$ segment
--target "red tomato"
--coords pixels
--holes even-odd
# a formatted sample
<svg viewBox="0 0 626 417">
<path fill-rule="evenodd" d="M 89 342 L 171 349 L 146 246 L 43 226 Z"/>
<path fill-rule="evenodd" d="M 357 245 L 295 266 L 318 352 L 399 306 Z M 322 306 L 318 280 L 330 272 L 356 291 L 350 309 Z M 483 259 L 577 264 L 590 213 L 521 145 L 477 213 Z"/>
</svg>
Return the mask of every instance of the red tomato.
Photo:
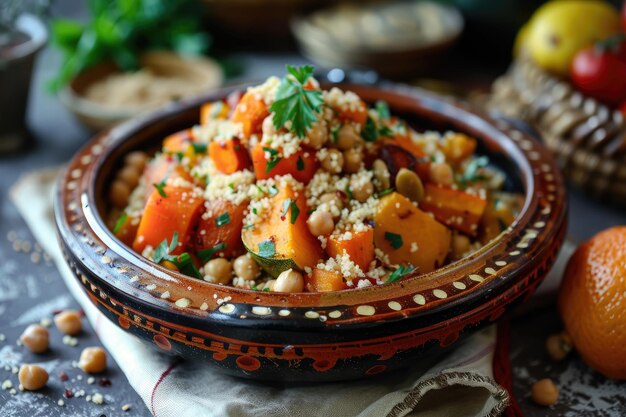
<svg viewBox="0 0 626 417">
<path fill-rule="evenodd" d="M 623 42 L 614 48 L 592 46 L 577 53 L 572 64 L 571 74 L 572 82 L 581 92 L 598 100 L 610 105 L 616 106 L 626 100 L 626 43 Z"/>
</svg>

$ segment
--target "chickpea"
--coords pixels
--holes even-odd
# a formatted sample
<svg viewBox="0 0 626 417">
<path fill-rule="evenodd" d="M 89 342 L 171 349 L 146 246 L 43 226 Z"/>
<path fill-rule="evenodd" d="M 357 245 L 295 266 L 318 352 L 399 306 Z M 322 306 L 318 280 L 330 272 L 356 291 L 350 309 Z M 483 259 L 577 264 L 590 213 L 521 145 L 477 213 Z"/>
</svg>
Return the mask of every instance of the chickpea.
<svg viewBox="0 0 626 417">
<path fill-rule="evenodd" d="M 562 332 L 562 333 L 549 336 L 546 342 L 546 349 L 548 353 L 551 358 L 558 361 L 562 360 L 569 354 L 572 349 L 572 342 L 569 336 L 566 332 Z"/>
<path fill-rule="evenodd" d="M 49 345 L 49 335 L 48 330 L 44 327 L 40 325 L 36 324 L 30 324 L 24 331 L 20 337 L 21 343 L 28 348 L 31 352 L 36 353 L 43 353 L 48 349 Z"/>
<path fill-rule="evenodd" d="M 453 181 L 453 173 L 452 169 L 450 165 L 446 163 L 434 163 L 430 165 L 430 170 L 429 174 L 432 181 L 438 184 L 447 186 L 452 185 Z"/>
<path fill-rule="evenodd" d="M 134 151 L 126 155 L 124 162 L 126 166 L 131 166 L 135 167 L 139 171 L 143 171 L 148 160 L 148 157 L 146 153 L 139 151 Z"/>
<path fill-rule="evenodd" d="M 342 201 L 338 198 L 337 194 L 333 192 L 329 192 L 323 194 L 319 196 L 319 203 L 322 204 L 326 203 L 327 204 L 333 204 L 331 203 L 336 202 L 341 205 L 342 205 Z"/>
<path fill-rule="evenodd" d="M 106 368 L 107 364 L 106 351 L 101 347 L 87 347 L 81 353 L 78 365 L 84 372 L 89 373 L 99 373 L 103 372 Z"/>
<path fill-rule="evenodd" d="M 280 292 L 288 292 L 292 293 L 297 292 L 302 292 L 304 287 L 304 279 L 301 273 L 293 270 L 292 268 L 288 270 L 284 271 L 278 276 L 274 285 L 273 291 Z"/>
<path fill-rule="evenodd" d="M 343 150 L 347 150 L 354 147 L 360 139 L 360 137 L 352 125 L 348 124 L 344 124 L 339 130 L 337 136 L 337 140 L 336 145 L 339 149 Z"/>
<path fill-rule="evenodd" d="M 217 258 L 209 261 L 205 264 L 204 269 L 204 280 L 210 282 L 221 284 L 226 284 L 231 281 L 232 275 L 232 266 L 231 262 L 223 258 Z"/>
<path fill-rule="evenodd" d="M 59 331 L 65 334 L 73 336 L 81 332 L 82 328 L 81 317 L 78 311 L 71 310 L 67 310 L 59 313 L 54 317 L 54 322 Z"/>
<path fill-rule="evenodd" d="M 540 405 L 547 406 L 551 406 L 557 402 L 559 392 L 557 387 L 552 380 L 548 378 L 544 378 L 534 383 L 531 388 L 531 397 L 534 402 Z"/>
<path fill-rule="evenodd" d="M 363 165 L 363 156 L 362 149 L 358 148 L 351 148 L 343 152 L 344 166 L 344 172 L 351 174 L 359 171 Z"/>
<path fill-rule="evenodd" d="M 276 133 L 276 130 L 274 124 L 273 125 L 272 115 L 266 117 L 263 121 L 262 126 L 262 130 L 264 134 L 271 135 Z"/>
<path fill-rule="evenodd" d="M 307 144 L 315 149 L 320 149 L 328 140 L 328 131 L 326 127 L 322 122 L 318 122 L 310 128 L 307 134 Z"/>
<path fill-rule="evenodd" d="M 416 173 L 406 168 L 401 168 L 396 176 L 395 183 L 397 191 L 404 196 L 415 202 L 420 202 L 424 197 L 424 187 L 422 181 Z"/>
<path fill-rule="evenodd" d="M 373 164 L 373 168 L 374 176 L 377 182 L 377 186 L 380 192 L 387 189 L 390 188 L 390 174 L 385 162 L 380 159 L 376 159 Z"/>
<path fill-rule="evenodd" d="M 359 178 L 353 176 L 350 180 L 350 189 L 354 198 L 360 202 L 364 202 L 372 195 L 374 191 L 374 187 L 371 181 L 364 182 Z"/>
<path fill-rule="evenodd" d="M 41 389 L 45 386 L 48 380 L 49 376 L 47 371 L 43 367 L 36 365 L 27 364 L 23 364 L 19 369 L 18 378 L 20 383 L 25 390 L 34 391 Z"/>
<path fill-rule="evenodd" d="M 260 271 L 259 265 L 252 259 L 249 253 L 247 253 L 236 258 L 233 264 L 233 268 L 236 276 L 240 277 L 246 280 L 252 280 L 257 277 Z"/>
<path fill-rule="evenodd" d="M 343 155 L 339 150 L 333 149 L 329 149 L 327 153 L 320 162 L 322 168 L 332 174 L 338 174 L 342 171 L 344 162 Z"/>
<path fill-rule="evenodd" d="M 131 187 L 124 181 L 120 179 L 116 179 L 118 180 L 113 181 L 109 190 L 109 198 L 111 202 L 115 207 L 120 208 L 124 208 L 127 206 L 131 191 Z"/>
<path fill-rule="evenodd" d="M 454 234 L 452 238 L 452 242 L 451 246 L 453 255 L 455 259 L 459 259 L 463 256 L 471 249 L 471 244 L 470 239 L 466 236 L 461 234 Z"/>
<path fill-rule="evenodd" d="M 307 221 L 307 225 L 311 233 L 315 236 L 321 236 L 328 235 L 333 232 L 335 226 L 334 221 L 332 215 L 329 211 L 325 210 L 320 210 L 318 209 L 312 213 Z"/>
<path fill-rule="evenodd" d="M 277 280 L 271 279 L 261 285 L 258 289 L 262 291 L 274 291 L 274 288 L 276 281 Z"/>
<path fill-rule="evenodd" d="M 117 179 L 121 180 L 127 184 L 131 188 L 136 187 L 139 182 L 141 172 L 134 166 L 127 165 L 121 170 L 117 174 Z"/>
</svg>

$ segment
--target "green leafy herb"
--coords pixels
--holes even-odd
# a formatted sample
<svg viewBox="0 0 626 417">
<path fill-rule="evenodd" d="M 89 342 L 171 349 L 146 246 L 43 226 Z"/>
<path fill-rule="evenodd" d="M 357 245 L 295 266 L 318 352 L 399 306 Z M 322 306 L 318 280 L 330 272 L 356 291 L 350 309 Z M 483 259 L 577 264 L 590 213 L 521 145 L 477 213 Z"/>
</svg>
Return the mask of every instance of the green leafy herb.
<svg viewBox="0 0 626 417">
<path fill-rule="evenodd" d="M 278 189 L 274 186 L 273 185 L 268 188 L 268 192 L 270 196 L 276 196 L 274 195 L 278 194 Z"/>
<path fill-rule="evenodd" d="M 234 192 L 236 189 L 234 183 L 232 183 L 232 182 L 228 184 L 228 187 Z"/>
<path fill-rule="evenodd" d="M 379 136 L 386 137 L 390 137 L 394 135 L 394 134 L 393 130 L 386 126 L 383 126 L 378 130 Z"/>
<path fill-rule="evenodd" d="M 316 113 L 319 113 L 323 102 L 321 91 L 313 90 L 306 90 L 304 86 L 313 73 L 313 67 L 305 65 L 297 68 L 287 65 L 286 68 L 289 74 L 283 78 L 277 90 L 276 98 L 274 102 L 270 107 L 270 111 L 274 113 L 273 119 L 273 123 L 276 129 L 282 128 L 288 120 L 291 123 L 289 127 L 291 131 L 301 138 L 305 136 L 306 130 L 312 126 L 318 119 Z"/>
<path fill-rule="evenodd" d="M 252 213 L 256 215 L 257 213 L 258 215 L 258 212 L 257 208 L 253 207 L 252 209 Z"/>
<path fill-rule="evenodd" d="M 164 239 L 155 250 L 153 256 L 153 262 L 159 263 L 164 260 L 170 260 L 170 253 L 174 251 L 178 244 L 178 232 L 175 232 L 172 237 L 171 243 L 169 245 L 167 239 Z"/>
<path fill-rule="evenodd" d="M 254 227 L 254 224 L 250 224 L 243 226 L 242 229 L 246 230 Z"/>
<path fill-rule="evenodd" d="M 410 273 L 416 269 L 411 265 L 400 265 L 397 269 L 392 272 L 389 277 L 386 281 L 386 283 L 389 283 L 394 282 L 400 279 Z"/>
<path fill-rule="evenodd" d="M 337 144 L 338 140 L 338 136 L 341 125 L 336 125 L 332 127 L 330 131 L 331 133 L 331 139 L 333 144 Z"/>
<path fill-rule="evenodd" d="M 366 123 L 361 134 L 361 135 L 365 141 L 369 142 L 373 142 L 377 140 L 379 135 L 378 136 L 378 131 L 376 125 L 374 121 L 371 117 L 368 116 Z"/>
<path fill-rule="evenodd" d="M 206 153 L 208 148 L 206 144 L 200 143 L 194 143 L 192 142 L 191 144 L 193 148 L 195 153 L 198 154 Z"/>
<path fill-rule="evenodd" d="M 184 153 L 180 151 L 179 152 L 175 152 L 177 153 L 175 154 L 178 161 L 180 162 L 182 161 L 184 157 Z"/>
<path fill-rule="evenodd" d="M 389 120 L 391 116 L 390 111 L 388 105 L 385 101 L 380 100 L 375 103 L 375 107 L 379 117 L 382 120 Z"/>
<path fill-rule="evenodd" d="M 481 157 L 473 159 L 467 166 L 463 175 L 461 176 L 460 181 L 462 186 L 465 187 L 468 183 L 472 183 L 486 178 L 479 175 L 480 169 L 483 168 L 489 164 L 489 158 L 486 156 L 481 156 Z"/>
<path fill-rule="evenodd" d="M 257 190 L 261 193 L 264 194 L 266 192 L 261 186 L 257 185 L 256 186 Z"/>
<path fill-rule="evenodd" d="M 284 201 L 283 205 L 283 209 L 281 215 L 284 218 L 289 210 L 291 211 L 290 221 L 294 225 L 299 215 L 300 211 L 295 201 L 294 201 L 289 198 L 288 198 Z"/>
<path fill-rule="evenodd" d="M 385 238 L 389 243 L 392 248 L 397 249 L 401 248 L 403 245 L 402 235 L 390 232 L 385 232 L 384 238 L 385 236 Z"/>
<path fill-rule="evenodd" d="M 301 156 L 298 156 L 297 162 L 296 165 L 298 171 L 303 171 L 305 167 L 304 161 L 303 160 Z"/>
<path fill-rule="evenodd" d="M 353 194 L 349 185 L 346 185 L 345 190 L 345 191 L 347 195 L 350 200 L 354 199 L 354 198 Z"/>
<path fill-rule="evenodd" d="M 230 223 L 230 216 L 228 212 L 224 212 L 216 218 L 215 222 L 217 227 L 221 227 Z"/>
<path fill-rule="evenodd" d="M 264 287 L 262 291 L 265 292 L 269 292 L 270 290 L 270 288 L 268 287 Z"/>
<path fill-rule="evenodd" d="M 258 255 L 263 258 L 269 258 L 274 257 L 276 253 L 275 250 L 275 243 L 271 240 L 267 240 L 259 243 L 258 246 L 259 251 Z"/>
<path fill-rule="evenodd" d="M 161 196 L 165 198 L 168 196 L 164 190 L 165 184 L 166 186 L 165 180 L 164 178 L 161 182 L 153 184 L 153 185 Z"/>
<path fill-rule="evenodd" d="M 266 171 L 264 172 L 268 173 L 279 163 L 282 158 L 279 155 L 278 151 L 274 149 L 267 147 L 263 147 L 262 149 L 270 154 L 270 157 L 268 161 L 267 160 Z"/>
<path fill-rule="evenodd" d="M 127 218 L 128 217 L 126 212 L 124 212 L 121 216 L 116 223 L 114 227 L 114 234 L 117 234 L 120 230 L 124 223 L 126 222 Z"/>
<path fill-rule="evenodd" d="M 210 248 L 200 251 L 196 254 L 203 262 L 207 262 L 211 259 L 212 259 L 215 253 L 219 251 L 225 250 L 227 247 L 226 243 L 222 242 Z"/>
<path fill-rule="evenodd" d="M 391 193 L 394 191 L 393 187 L 391 187 L 384 190 L 383 190 L 377 194 L 378 198 L 382 197 Z"/>
<path fill-rule="evenodd" d="M 176 265 L 180 272 L 186 275 L 191 276 L 195 278 L 202 279 L 203 277 L 194 263 L 189 253 L 184 252 L 173 260 L 169 260 Z"/>
<path fill-rule="evenodd" d="M 60 67 L 50 86 L 54 91 L 59 90 L 77 74 L 83 70 L 104 61 L 111 60 L 125 72 L 140 69 L 139 54 L 148 50 L 168 50 L 184 55 L 200 55 L 206 53 L 210 44 L 210 34 L 201 31 L 202 19 L 201 4 L 194 0 L 90 0 L 90 15 L 85 23 L 66 19 L 54 19 L 51 24 L 51 32 L 54 44 L 63 54 Z"/>
</svg>

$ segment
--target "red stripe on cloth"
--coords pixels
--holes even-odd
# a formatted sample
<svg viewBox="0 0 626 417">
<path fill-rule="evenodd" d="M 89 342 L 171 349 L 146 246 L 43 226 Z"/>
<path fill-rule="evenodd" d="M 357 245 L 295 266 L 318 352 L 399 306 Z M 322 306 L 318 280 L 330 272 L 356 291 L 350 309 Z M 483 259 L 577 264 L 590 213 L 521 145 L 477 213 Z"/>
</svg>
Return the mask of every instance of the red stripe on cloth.
<svg viewBox="0 0 626 417">
<path fill-rule="evenodd" d="M 161 374 L 156 383 L 152 391 L 151 396 L 151 411 L 152 415 L 156 417 L 156 414 L 154 406 L 155 395 L 158 387 L 163 381 L 170 373 L 180 362 L 180 360 L 175 360 L 174 362 L 170 364 L 168 368 Z"/>
<path fill-rule="evenodd" d="M 504 320 L 499 322 L 497 329 L 497 336 L 496 347 L 493 359 L 493 374 L 496 382 L 509 392 L 510 404 L 504 412 L 505 417 L 523 417 L 523 413 L 514 396 L 512 385 L 512 372 L 509 355 L 510 353 L 510 324 L 508 320 Z"/>
</svg>

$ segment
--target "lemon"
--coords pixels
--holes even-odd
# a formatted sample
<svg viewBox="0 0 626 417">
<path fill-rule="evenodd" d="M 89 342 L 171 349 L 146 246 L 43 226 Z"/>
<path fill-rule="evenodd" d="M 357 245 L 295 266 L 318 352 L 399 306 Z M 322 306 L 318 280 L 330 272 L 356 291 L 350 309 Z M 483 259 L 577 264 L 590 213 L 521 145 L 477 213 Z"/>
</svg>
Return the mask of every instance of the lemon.
<svg viewBox="0 0 626 417">
<path fill-rule="evenodd" d="M 562 75 L 568 75 L 571 64 L 576 53 L 582 49 L 598 41 L 603 40 L 622 31 L 619 13 L 610 4 L 599 0 L 552 0 L 541 7 L 536 11 L 531 20 L 526 34 L 522 33 L 524 46 L 537 64 L 546 70 Z"/>
</svg>

